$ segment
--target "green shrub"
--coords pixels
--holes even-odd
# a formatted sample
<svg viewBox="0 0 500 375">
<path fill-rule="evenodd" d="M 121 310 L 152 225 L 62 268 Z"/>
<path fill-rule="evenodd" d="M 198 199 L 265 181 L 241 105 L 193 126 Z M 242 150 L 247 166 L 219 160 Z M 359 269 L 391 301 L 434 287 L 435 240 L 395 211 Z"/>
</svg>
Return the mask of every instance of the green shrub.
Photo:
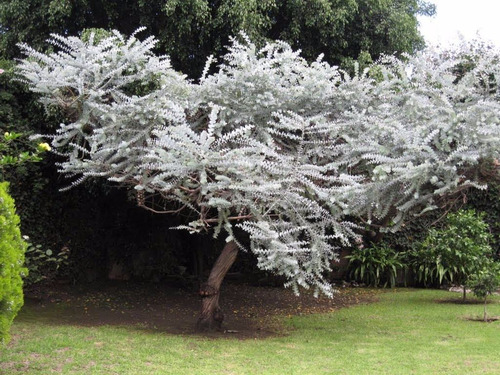
<svg viewBox="0 0 500 375">
<path fill-rule="evenodd" d="M 16 215 L 14 201 L 8 193 L 8 183 L 2 181 L 0 184 L 0 343 L 5 344 L 9 339 L 9 329 L 15 316 L 23 304 L 23 288 L 22 276 L 26 275 L 26 270 L 23 266 L 26 247 L 26 243 L 22 239 L 19 227 L 19 217 Z"/>
<path fill-rule="evenodd" d="M 479 270 L 491 257 L 493 253 L 490 243 L 491 237 L 488 226 L 483 220 L 483 214 L 477 215 L 474 210 L 463 210 L 447 215 L 445 228 L 439 229 L 433 229 L 429 230 L 427 237 L 410 252 L 408 258 L 409 267 L 414 271 L 419 282 L 427 286 L 441 286 L 444 282 L 460 284 L 464 286 L 464 300 L 465 298 L 465 284 L 469 276 Z"/>
<path fill-rule="evenodd" d="M 370 286 L 387 286 L 394 287 L 396 283 L 397 271 L 403 268 L 402 256 L 384 243 L 374 244 L 368 248 L 359 247 L 354 249 L 348 257 L 349 261 L 350 277 L 357 281 L 365 283 Z"/>
<path fill-rule="evenodd" d="M 41 245 L 34 245 L 29 242 L 27 242 L 27 248 L 25 254 L 25 265 L 28 270 L 28 274 L 24 281 L 25 288 L 43 281 L 48 282 L 54 281 L 57 277 L 61 270 L 63 271 L 69 267 L 69 249 L 65 246 L 60 252 L 56 253 L 49 249 L 44 250 Z M 26 235 L 25 238 L 28 241 L 29 239 Z"/>
</svg>

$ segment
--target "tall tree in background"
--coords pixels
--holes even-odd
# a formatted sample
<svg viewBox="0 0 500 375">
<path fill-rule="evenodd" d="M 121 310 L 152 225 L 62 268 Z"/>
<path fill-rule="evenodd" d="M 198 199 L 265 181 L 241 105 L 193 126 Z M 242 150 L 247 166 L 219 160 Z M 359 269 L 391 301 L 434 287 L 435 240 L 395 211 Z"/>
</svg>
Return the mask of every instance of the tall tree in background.
<svg viewBox="0 0 500 375">
<path fill-rule="evenodd" d="M 194 78 L 198 78 L 209 55 L 221 56 L 227 52 L 225 48 L 229 43 L 229 37 L 243 31 L 258 45 L 265 41 L 279 39 L 287 42 L 295 49 L 301 49 L 304 57 L 310 61 L 323 53 L 327 62 L 338 65 L 345 58 L 356 59 L 362 51 L 368 52 L 376 59 L 381 53 L 404 52 L 412 53 L 424 46 L 423 40 L 418 30 L 417 14 L 433 15 L 434 8 L 430 3 L 420 0 L 219 0 L 165 0 L 161 1 L 127 0 L 0 0 L 0 55 L 9 59 L 18 56 L 17 42 L 25 42 L 35 47 L 40 47 L 50 34 L 73 35 L 85 28 L 115 29 L 128 35 L 140 26 L 146 26 L 149 33 L 156 35 L 159 41 L 157 47 L 159 52 L 171 56 L 173 66 Z"/>
</svg>

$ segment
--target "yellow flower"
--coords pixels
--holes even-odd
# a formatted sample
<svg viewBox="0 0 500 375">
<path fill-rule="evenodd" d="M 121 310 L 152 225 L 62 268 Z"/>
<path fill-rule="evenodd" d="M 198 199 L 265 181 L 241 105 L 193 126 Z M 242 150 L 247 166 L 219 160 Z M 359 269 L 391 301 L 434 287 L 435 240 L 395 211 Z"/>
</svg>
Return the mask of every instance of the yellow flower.
<svg viewBox="0 0 500 375">
<path fill-rule="evenodd" d="M 10 133 L 9 132 L 5 132 L 4 135 L 4 137 L 6 137 L 10 136 Z"/>
<path fill-rule="evenodd" d="M 50 151 L 51 149 L 50 145 L 47 143 L 40 143 L 38 146 L 39 149 L 43 151 Z"/>
</svg>

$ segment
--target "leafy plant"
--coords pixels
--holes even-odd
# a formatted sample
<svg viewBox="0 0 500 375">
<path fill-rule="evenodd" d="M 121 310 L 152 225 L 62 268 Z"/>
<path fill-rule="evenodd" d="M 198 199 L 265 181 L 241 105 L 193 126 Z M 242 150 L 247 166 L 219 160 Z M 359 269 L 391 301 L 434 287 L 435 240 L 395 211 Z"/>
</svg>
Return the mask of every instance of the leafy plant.
<svg viewBox="0 0 500 375">
<path fill-rule="evenodd" d="M 381 286 L 386 287 L 388 284 L 392 289 L 396 284 L 397 272 L 404 267 L 401 254 L 395 251 L 384 243 L 372 244 L 369 248 L 358 247 L 353 250 L 350 256 L 346 256 L 349 260 L 350 276 L 356 280 L 365 283 L 370 286 Z"/>
<path fill-rule="evenodd" d="M 13 109 L 10 105 L 11 95 L 2 89 L 0 92 L 0 131 L 3 131 L 3 135 L 0 138 L 0 172 L 3 172 L 4 168 L 10 166 L 15 166 L 27 162 L 37 162 L 42 160 L 42 154 L 51 149 L 48 143 L 43 142 L 36 144 L 27 140 L 27 138 L 21 133 L 8 130 L 19 124 L 8 123 L 13 120 L 11 113 Z M 0 69 L 0 75 L 6 74 L 5 69 Z"/>
<path fill-rule="evenodd" d="M 484 300 L 484 306 L 483 319 L 485 322 L 488 321 L 487 312 L 487 297 L 492 294 L 499 290 L 500 286 L 500 264 L 497 262 L 490 261 L 481 269 L 477 273 L 470 275 L 466 285 L 471 288 L 472 291 L 475 296 Z"/>
<path fill-rule="evenodd" d="M 427 286 L 432 285 L 436 286 L 441 285 L 445 282 L 452 283 L 457 283 L 463 286 L 463 298 L 467 297 L 465 285 L 469 276 L 473 274 L 485 264 L 493 253 L 490 243 L 491 237 L 488 226 L 483 220 L 484 214 L 477 215 L 474 210 L 462 210 L 455 213 L 451 213 L 447 216 L 445 227 L 441 229 L 431 229 L 424 241 L 417 245 L 415 250 L 411 251 L 409 255 L 409 266 L 416 273 L 418 281 Z"/>
<path fill-rule="evenodd" d="M 24 280 L 25 286 L 31 286 L 40 282 L 49 282 L 55 280 L 59 273 L 69 266 L 69 249 L 65 247 L 57 253 L 55 253 L 50 249 L 44 250 L 41 245 L 34 245 L 28 242 L 25 257 L 25 265 L 28 269 L 28 273 Z M 30 239 L 26 236 L 24 236 L 26 240 Z"/>
<path fill-rule="evenodd" d="M 51 150 L 51 147 L 46 143 L 39 143 L 35 151 L 30 152 L 28 151 L 18 151 L 14 141 L 22 136 L 22 133 L 10 132 L 5 132 L 2 139 L 0 137 L 0 168 L 11 165 L 17 165 L 24 162 L 36 162 L 42 160 L 40 153 Z"/>
</svg>

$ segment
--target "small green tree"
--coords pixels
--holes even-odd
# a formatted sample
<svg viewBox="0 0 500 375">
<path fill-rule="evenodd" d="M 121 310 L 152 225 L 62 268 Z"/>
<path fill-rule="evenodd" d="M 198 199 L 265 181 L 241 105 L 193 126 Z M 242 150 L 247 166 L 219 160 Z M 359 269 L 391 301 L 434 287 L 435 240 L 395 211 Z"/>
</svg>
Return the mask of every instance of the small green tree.
<svg viewBox="0 0 500 375">
<path fill-rule="evenodd" d="M 486 323 L 488 321 L 487 310 L 487 297 L 497 291 L 500 287 L 500 264 L 496 262 L 490 261 L 484 268 L 480 270 L 475 274 L 471 275 L 467 283 L 467 286 L 470 287 L 472 291 L 475 296 L 484 300 L 484 308 L 483 319 Z"/>
<path fill-rule="evenodd" d="M 444 281 L 457 283 L 463 286 L 463 299 L 466 299 L 466 283 L 469 277 L 483 267 L 493 253 L 490 243 L 491 237 L 488 226 L 482 219 L 483 215 L 477 215 L 474 210 L 462 210 L 455 213 L 449 214 L 446 219 L 446 226 L 442 229 L 431 229 L 423 242 L 418 245 L 415 251 L 410 253 L 410 267 L 416 272 L 418 280 L 426 285 L 441 285 Z"/>
</svg>

